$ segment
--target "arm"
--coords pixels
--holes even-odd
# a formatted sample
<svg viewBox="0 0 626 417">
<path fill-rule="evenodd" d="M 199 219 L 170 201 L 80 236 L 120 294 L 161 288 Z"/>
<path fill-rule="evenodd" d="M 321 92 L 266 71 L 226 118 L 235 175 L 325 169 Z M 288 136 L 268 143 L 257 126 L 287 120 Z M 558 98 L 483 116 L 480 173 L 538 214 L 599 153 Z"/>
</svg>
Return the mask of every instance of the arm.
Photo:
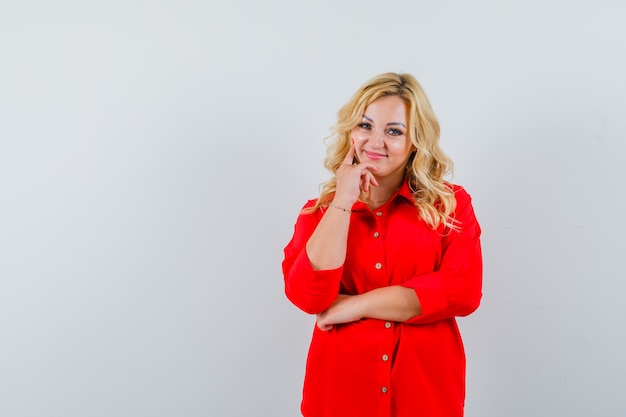
<svg viewBox="0 0 626 417">
<path fill-rule="evenodd" d="M 330 330 L 334 324 L 339 324 L 357 321 L 363 318 L 371 318 L 390 321 L 403 322 L 421 314 L 421 306 L 414 290 L 401 286 L 391 286 L 379 288 L 362 294 L 352 296 L 346 295 L 340 295 L 335 301 L 330 308 L 318 315 L 317 324 L 321 330 Z"/>
<path fill-rule="evenodd" d="M 362 188 L 366 192 L 370 185 L 378 185 L 371 172 L 375 167 L 369 163 L 352 164 L 355 153 L 355 148 L 353 143 L 337 172 L 336 191 L 332 202 L 306 244 L 306 252 L 314 270 L 325 270 L 338 268 L 343 265 L 346 257 L 348 235 L 350 220 L 350 210 L 359 197 Z"/>
<path fill-rule="evenodd" d="M 350 212 L 330 206 L 327 210 L 318 210 L 313 213 L 301 214 L 297 220 L 293 237 L 285 249 L 285 257 L 282 265 L 285 282 L 285 293 L 292 303 L 307 313 L 316 314 L 326 310 L 335 300 L 339 291 L 339 286 L 346 254 L 347 239 L 350 221 Z M 366 190 L 372 185 L 378 185 L 371 172 L 375 168 L 368 164 L 351 165 L 354 155 L 354 145 L 352 145 L 342 165 L 337 171 L 337 186 L 332 204 L 350 210 L 352 206 L 359 196 L 361 187 Z M 313 206 L 314 202 L 310 201 L 304 208 Z"/>
<path fill-rule="evenodd" d="M 457 316 L 467 316 L 478 308 L 482 295 L 482 254 L 480 240 L 481 230 L 474 213 L 469 194 L 458 186 L 455 190 L 457 200 L 456 219 L 460 221 L 460 231 L 451 231 L 442 241 L 442 255 L 439 267 L 433 272 L 414 277 L 400 284 L 414 290 L 421 303 L 422 313 L 406 322 L 412 324 L 419 324 L 428 323 Z"/>
<path fill-rule="evenodd" d="M 309 260 L 306 250 L 306 243 L 320 222 L 322 214 L 320 210 L 310 213 L 301 213 L 296 222 L 293 237 L 284 250 L 284 258 L 282 265 L 285 293 L 288 299 L 297 307 L 310 314 L 316 314 L 328 308 L 336 298 L 339 291 L 339 285 L 344 267 L 325 270 L 315 270 Z M 311 207 L 316 203 L 312 200 L 305 205 L 303 210 Z"/>
<path fill-rule="evenodd" d="M 414 277 L 397 286 L 383 287 L 363 294 L 352 296 L 340 296 L 329 309 L 318 315 L 318 326 L 323 330 L 328 330 L 335 324 L 345 323 L 359 320 L 363 318 L 370 318 L 416 324 L 421 324 L 448 318 L 470 314 L 477 308 L 481 297 L 482 275 L 482 260 L 480 242 L 480 228 L 474 215 L 469 195 L 463 189 L 457 189 L 458 206 L 455 217 L 461 222 L 461 231 L 452 232 L 443 239 L 443 250 L 441 263 L 438 269 L 430 273 Z"/>
</svg>

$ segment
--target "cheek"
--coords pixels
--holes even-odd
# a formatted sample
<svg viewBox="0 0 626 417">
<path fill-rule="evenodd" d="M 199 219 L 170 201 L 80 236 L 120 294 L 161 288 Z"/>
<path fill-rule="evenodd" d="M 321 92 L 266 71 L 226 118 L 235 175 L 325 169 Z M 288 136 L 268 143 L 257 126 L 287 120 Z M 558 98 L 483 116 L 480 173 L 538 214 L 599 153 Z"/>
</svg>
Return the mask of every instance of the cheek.
<svg viewBox="0 0 626 417">
<path fill-rule="evenodd" d="M 407 159 L 412 152 L 413 148 L 412 144 L 408 143 L 398 143 L 389 147 L 390 154 L 391 153 L 393 153 L 399 156 L 406 157 Z"/>
<path fill-rule="evenodd" d="M 351 140 L 354 142 L 356 151 L 359 152 L 362 150 L 363 146 L 366 141 L 366 139 L 365 135 L 361 132 L 357 132 L 353 131 L 350 136 Z"/>
<path fill-rule="evenodd" d="M 356 130 L 352 130 L 350 136 L 351 138 L 355 143 L 364 141 L 365 137 L 364 133 L 360 131 Z"/>
</svg>

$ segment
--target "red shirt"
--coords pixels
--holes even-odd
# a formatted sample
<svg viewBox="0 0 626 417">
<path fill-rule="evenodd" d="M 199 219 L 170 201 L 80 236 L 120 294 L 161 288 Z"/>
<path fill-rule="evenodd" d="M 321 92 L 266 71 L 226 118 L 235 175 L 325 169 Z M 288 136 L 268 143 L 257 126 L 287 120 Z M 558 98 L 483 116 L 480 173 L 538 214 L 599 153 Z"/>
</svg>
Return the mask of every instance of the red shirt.
<svg viewBox="0 0 626 417">
<path fill-rule="evenodd" d="M 347 253 L 344 265 L 337 269 L 313 271 L 305 250 L 305 245 L 326 210 L 299 214 L 292 239 L 286 247 L 283 268 L 286 296 L 298 307 L 309 314 L 317 314 L 328 308 L 339 294 L 360 294 L 383 286 L 400 285 L 414 289 L 421 304 L 422 314 L 405 322 L 389 322 L 368 318 L 352 323 L 336 325 L 329 331 L 314 330 L 307 360 L 301 410 L 304 417 L 457 417 L 463 415 L 465 391 L 465 354 L 455 317 L 468 315 L 478 307 L 481 298 L 482 266 L 479 225 L 475 217 L 469 194 L 460 186 L 453 186 L 458 204 L 454 216 L 460 223 L 460 231 L 454 231 L 440 227 L 435 231 L 419 217 L 406 181 L 390 201 L 375 211 L 359 201 L 353 206 L 347 243 Z M 304 207 L 311 207 L 316 201 L 311 199 Z"/>
</svg>

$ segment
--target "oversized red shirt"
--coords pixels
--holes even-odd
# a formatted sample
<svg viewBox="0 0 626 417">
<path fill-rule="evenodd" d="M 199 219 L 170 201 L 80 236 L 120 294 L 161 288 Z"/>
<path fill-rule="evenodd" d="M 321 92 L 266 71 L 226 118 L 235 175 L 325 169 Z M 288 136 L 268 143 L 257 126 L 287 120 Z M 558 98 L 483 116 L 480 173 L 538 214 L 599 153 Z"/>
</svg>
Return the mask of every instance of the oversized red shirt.
<svg viewBox="0 0 626 417">
<path fill-rule="evenodd" d="M 481 298 L 482 266 L 479 225 L 475 217 L 469 194 L 461 187 L 452 185 L 458 203 L 454 216 L 459 222 L 460 230 L 456 231 L 440 227 L 435 231 L 419 217 L 406 181 L 391 200 L 375 211 L 359 201 L 353 206 L 347 243 L 347 255 L 343 266 L 333 270 L 314 271 L 306 254 L 305 245 L 326 210 L 299 214 L 292 239 L 286 247 L 283 268 L 286 296 L 298 307 L 311 315 L 327 310 L 339 293 L 355 295 L 389 285 L 400 285 L 414 289 L 421 304 L 422 314 L 405 322 L 392 322 L 366 318 L 355 322 L 335 326 L 329 331 L 322 331 L 315 325 L 307 359 L 301 411 L 304 417 L 458 417 L 463 415 L 465 392 L 465 353 L 455 317 L 468 315 L 478 307 Z M 304 207 L 310 207 L 316 203 L 312 199 Z"/>
</svg>

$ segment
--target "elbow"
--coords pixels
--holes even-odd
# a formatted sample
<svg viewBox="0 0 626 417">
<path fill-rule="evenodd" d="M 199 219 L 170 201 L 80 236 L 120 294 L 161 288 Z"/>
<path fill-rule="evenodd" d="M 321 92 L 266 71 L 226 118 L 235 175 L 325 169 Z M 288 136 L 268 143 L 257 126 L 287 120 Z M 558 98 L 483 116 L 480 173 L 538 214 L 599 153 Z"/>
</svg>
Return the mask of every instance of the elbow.
<svg viewBox="0 0 626 417">
<path fill-rule="evenodd" d="M 339 292 L 339 283 L 342 272 L 342 268 L 325 271 L 314 271 L 311 266 L 304 250 L 296 260 L 295 265 L 290 268 L 284 268 L 285 293 L 287 297 L 296 307 L 309 314 L 318 314 L 328 309 L 336 299 Z"/>
<path fill-rule="evenodd" d="M 460 304 L 456 315 L 462 317 L 469 315 L 477 310 L 480 304 L 482 296 L 482 292 L 477 292 L 479 293 L 472 294 L 472 296 L 466 298 L 462 304 Z"/>
<path fill-rule="evenodd" d="M 330 307 L 337 297 L 337 294 L 325 294 L 327 295 L 305 293 L 301 292 L 292 291 L 288 288 L 286 288 L 285 293 L 290 302 L 307 314 L 319 314 L 326 310 Z"/>
<path fill-rule="evenodd" d="M 457 298 L 456 303 L 457 316 L 466 316 L 477 310 L 481 302 L 482 296 L 482 272 L 470 275 L 470 279 L 466 280 L 465 284 L 460 287 L 455 298 Z"/>
</svg>

